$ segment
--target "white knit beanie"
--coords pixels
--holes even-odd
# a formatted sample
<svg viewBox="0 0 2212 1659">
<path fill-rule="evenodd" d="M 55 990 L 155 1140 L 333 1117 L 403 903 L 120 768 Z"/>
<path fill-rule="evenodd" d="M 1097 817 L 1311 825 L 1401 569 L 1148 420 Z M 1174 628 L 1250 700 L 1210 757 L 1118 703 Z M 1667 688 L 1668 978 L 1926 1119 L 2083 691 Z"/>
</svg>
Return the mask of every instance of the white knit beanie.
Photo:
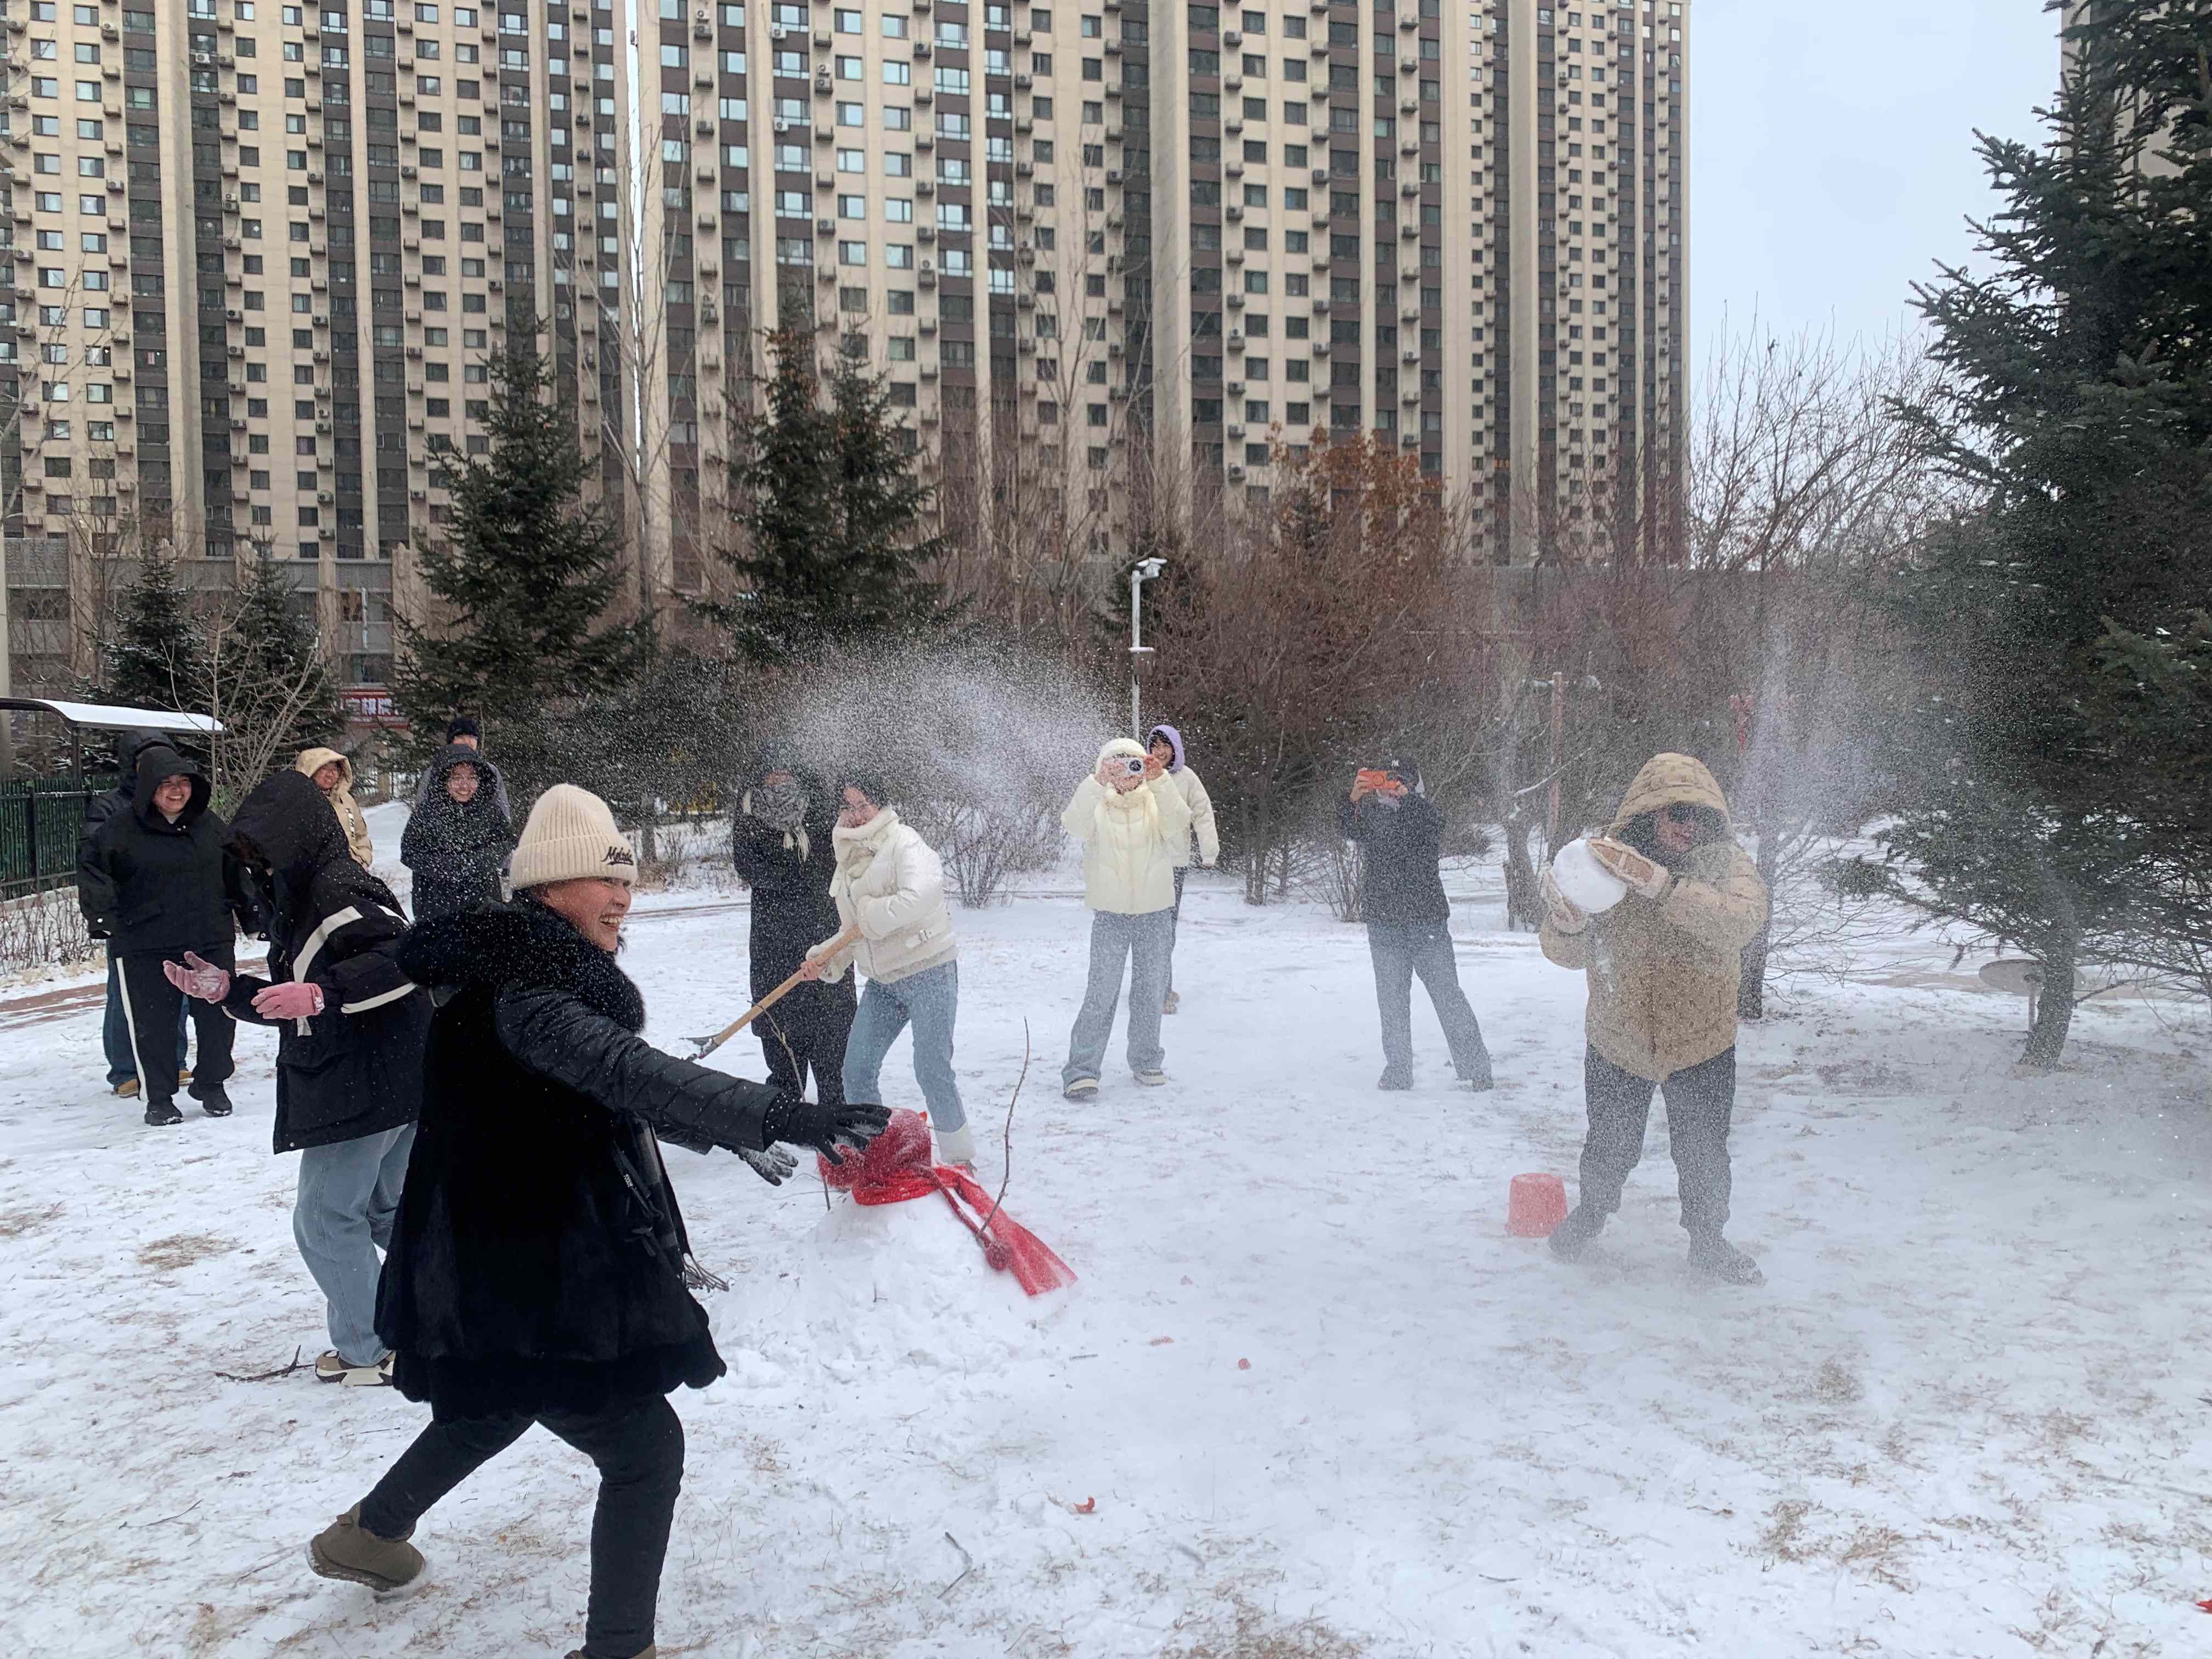
<svg viewBox="0 0 2212 1659">
<path fill-rule="evenodd" d="M 597 878 L 633 883 L 636 873 L 635 857 L 626 838 L 617 830 L 611 811 L 602 799 L 576 786 L 558 783 L 545 790 L 534 803 L 510 861 L 504 887 L 508 896 L 524 890 L 568 879 Z"/>
</svg>

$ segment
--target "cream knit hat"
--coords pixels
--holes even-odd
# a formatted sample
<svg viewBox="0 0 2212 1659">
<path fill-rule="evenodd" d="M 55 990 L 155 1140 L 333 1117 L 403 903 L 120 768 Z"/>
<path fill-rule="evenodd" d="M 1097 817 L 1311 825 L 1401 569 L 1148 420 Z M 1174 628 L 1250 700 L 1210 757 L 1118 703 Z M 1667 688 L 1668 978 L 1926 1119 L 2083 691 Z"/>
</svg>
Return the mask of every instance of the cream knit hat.
<svg viewBox="0 0 2212 1659">
<path fill-rule="evenodd" d="M 636 859 L 627 840 L 617 830 L 611 811 L 602 799 L 574 785 L 557 784 L 545 790 L 534 803 L 510 861 L 504 885 L 508 896 L 524 890 L 568 879 L 596 878 L 633 883 L 636 873 Z"/>
</svg>

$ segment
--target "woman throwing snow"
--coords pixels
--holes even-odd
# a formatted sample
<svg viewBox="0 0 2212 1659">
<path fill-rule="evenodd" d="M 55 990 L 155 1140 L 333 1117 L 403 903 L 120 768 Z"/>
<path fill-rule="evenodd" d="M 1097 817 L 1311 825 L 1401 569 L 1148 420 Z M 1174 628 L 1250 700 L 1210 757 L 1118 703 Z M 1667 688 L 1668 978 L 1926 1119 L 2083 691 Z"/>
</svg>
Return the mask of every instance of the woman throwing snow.
<svg viewBox="0 0 2212 1659">
<path fill-rule="evenodd" d="M 1550 1249 L 1563 1261 L 1577 1260 L 1619 1206 L 1625 1182 L 1640 1158 L 1654 1087 L 1663 1092 L 1692 1270 L 1724 1283 L 1763 1283 L 1757 1264 L 1723 1239 L 1732 1191 L 1729 1139 L 1735 1082 L 1736 1004 L 1742 950 L 1764 923 L 1768 896 L 1753 863 L 1735 842 L 1726 800 L 1709 770 L 1692 757 L 1661 753 L 1645 764 L 1632 784 L 1607 836 L 1590 842 L 1591 852 L 1631 890 L 1620 903 L 1593 919 L 1567 901 L 1547 871 L 1541 950 L 1553 963 L 1589 974 L 1585 1076 L 1589 1129 L 1580 1163 L 1578 1204 L 1551 1237 Z"/>
<path fill-rule="evenodd" d="M 1090 968 L 1085 997 L 1073 1028 L 1063 1077 L 1064 1094 L 1070 1099 L 1094 1098 L 1119 997 L 1124 962 L 1133 962 L 1127 1051 L 1129 1067 L 1139 1083 L 1155 1086 L 1165 1082 L 1160 1032 L 1171 960 L 1177 865 L 1188 858 L 1192 810 L 1160 759 L 1132 739 L 1116 738 L 1101 749 L 1094 773 L 1081 782 L 1061 817 L 1064 828 L 1085 845 L 1085 902 L 1093 912 Z"/>
<path fill-rule="evenodd" d="M 833 939 L 811 947 L 803 970 L 808 979 L 836 982 L 851 965 L 866 978 L 843 1054 L 844 1100 L 872 1105 L 881 1103 L 880 1066 L 896 1036 L 911 1024 L 914 1035 L 914 1067 L 937 1139 L 940 1162 L 972 1164 L 975 1151 L 952 1068 L 953 1037 L 957 1009 L 957 951 L 939 857 L 890 805 L 880 781 L 848 777 L 841 788 L 842 808 L 833 836 L 837 866 L 830 889 L 844 933 L 857 932 L 857 938 L 832 951 Z"/>
</svg>

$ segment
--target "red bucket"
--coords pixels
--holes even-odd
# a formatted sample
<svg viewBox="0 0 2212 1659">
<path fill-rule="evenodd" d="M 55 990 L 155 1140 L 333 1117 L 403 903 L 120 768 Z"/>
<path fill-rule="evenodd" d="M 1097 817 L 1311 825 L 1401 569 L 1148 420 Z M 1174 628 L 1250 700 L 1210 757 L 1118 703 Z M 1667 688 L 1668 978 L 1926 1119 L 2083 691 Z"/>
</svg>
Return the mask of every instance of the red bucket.
<svg viewBox="0 0 2212 1659">
<path fill-rule="evenodd" d="M 1529 1238 L 1547 1237 L 1564 1221 L 1569 1211 L 1563 1182 L 1555 1174 L 1533 1173 L 1515 1176 L 1510 1182 L 1507 1231 L 1510 1236 Z"/>
</svg>

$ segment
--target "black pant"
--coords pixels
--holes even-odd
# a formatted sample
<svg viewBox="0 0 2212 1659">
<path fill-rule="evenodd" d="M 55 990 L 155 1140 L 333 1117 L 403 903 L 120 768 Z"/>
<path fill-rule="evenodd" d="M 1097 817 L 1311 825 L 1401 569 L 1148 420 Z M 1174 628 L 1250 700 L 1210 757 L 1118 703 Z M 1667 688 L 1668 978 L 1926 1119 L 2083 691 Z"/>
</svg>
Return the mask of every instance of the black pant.
<svg viewBox="0 0 2212 1659">
<path fill-rule="evenodd" d="M 425 1512 L 478 1468 L 521 1437 L 534 1420 L 593 1461 L 602 1477 L 592 1529 L 590 1595 L 584 1652 L 588 1659 L 629 1659 L 653 1644 L 658 1591 L 684 1466 L 684 1443 L 682 1423 L 664 1396 L 623 1399 L 596 1413 L 548 1412 L 534 1419 L 523 1416 L 431 1423 L 392 1467 L 359 1507 L 358 1523 L 379 1538 L 404 1538 Z"/>
<path fill-rule="evenodd" d="M 144 1102 L 149 1105 L 172 1102 L 179 1085 L 173 1043 L 182 1012 L 188 1011 L 198 1036 L 198 1055 L 191 1092 L 197 1099 L 232 1077 L 234 1019 L 218 1005 L 188 997 L 169 983 L 161 969 L 165 960 L 182 963 L 185 951 L 167 952 L 134 952 L 118 957 L 119 990 Z M 198 946 L 196 953 L 208 963 L 228 969 L 234 966 L 233 945 L 228 941 Z"/>
<path fill-rule="evenodd" d="M 818 1102 L 825 1105 L 843 1105 L 843 1058 L 858 1005 L 853 971 L 838 983 L 803 982 L 754 1024 L 763 1046 L 770 1084 L 787 1094 L 803 1097 L 808 1072 L 812 1070 Z"/>
<path fill-rule="evenodd" d="M 1640 1159 L 1654 1087 L 1664 1092 L 1670 1149 L 1676 1167 L 1683 1228 L 1718 1234 L 1729 1218 L 1731 1179 L 1729 1139 L 1735 1090 L 1735 1052 L 1733 1048 L 1710 1060 L 1674 1073 L 1657 1084 L 1612 1064 L 1591 1048 L 1586 1051 L 1585 1081 L 1589 1127 L 1580 1160 L 1579 1205 L 1606 1216 L 1618 1210 L 1625 1182 Z"/>
<path fill-rule="evenodd" d="M 1455 953 L 1447 923 L 1406 925 L 1370 922 L 1369 935 L 1387 1067 L 1393 1073 L 1409 1073 L 1412 1065 L 1411 983 L 1417 974 L 1427 990 L 1447 1040 L 1455 1072 L 1462 1079 L 1488 1082 L 1492 1068 L 1476 1017 L 1458 981 Z"/>
</svg>

